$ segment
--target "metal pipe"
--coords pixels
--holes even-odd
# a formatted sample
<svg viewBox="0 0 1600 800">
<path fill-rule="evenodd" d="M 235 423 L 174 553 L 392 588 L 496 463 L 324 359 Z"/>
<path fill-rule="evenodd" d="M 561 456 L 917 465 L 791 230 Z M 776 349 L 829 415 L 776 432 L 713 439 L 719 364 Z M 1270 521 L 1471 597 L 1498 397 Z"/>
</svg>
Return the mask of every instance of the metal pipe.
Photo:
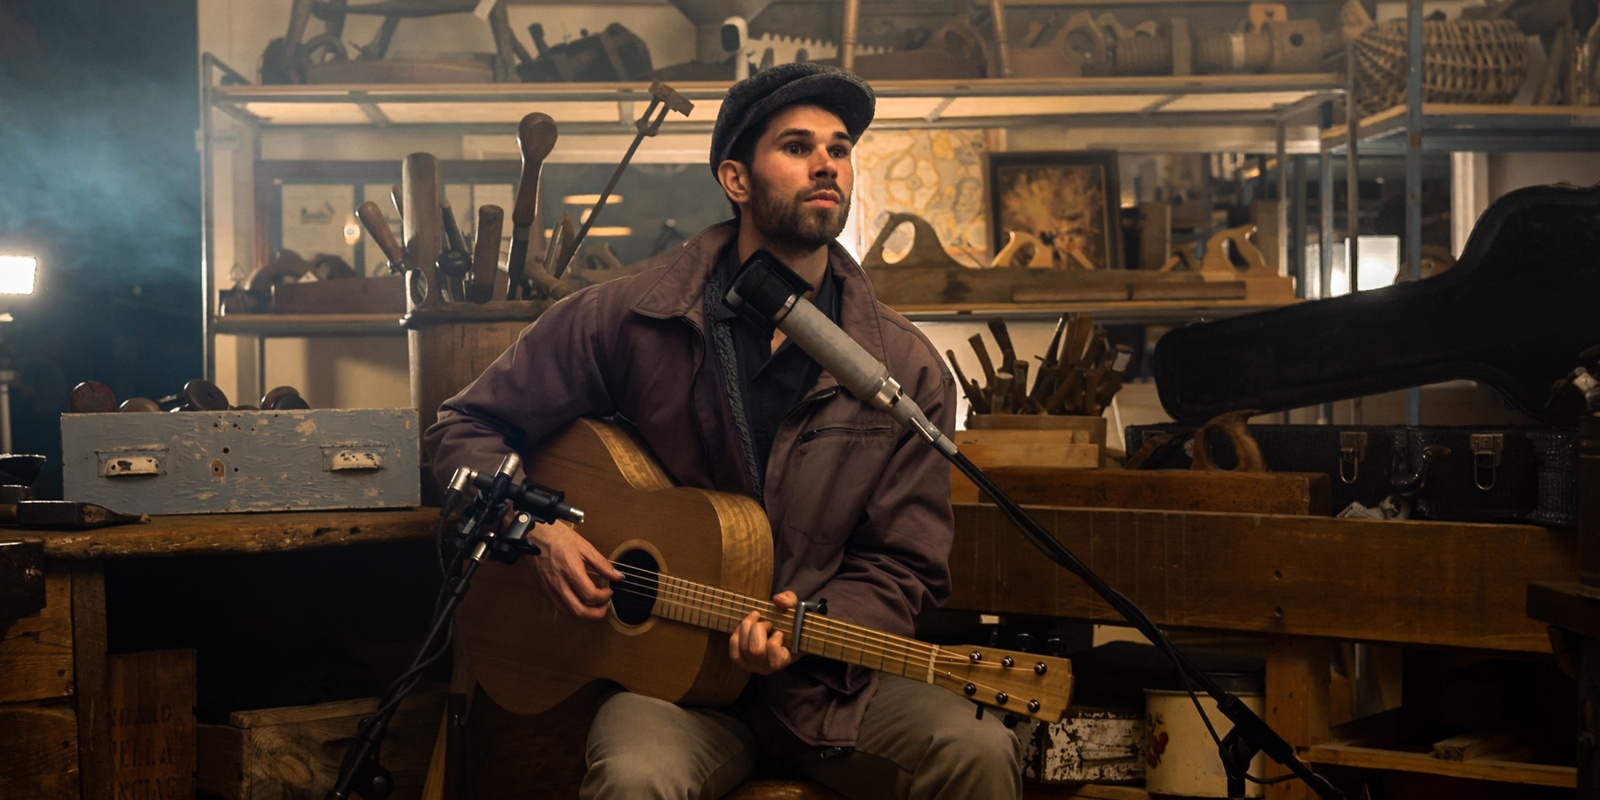
<svg viewBox="0 0 1600 800">
<path fill-rule="evenodd" d="M 0 453 L 11 454 L 13 450 L 11 423 L 10 396 L 9 392 L 11 383 L 15 380 L 16 376 L 12 370 L 0 370 Z"/>
<path fill-rule="evenodd" d="M 990 0 L 991 10 L 994 21 L 995 34 L 1000 64 L 1001 77 L 1008 78 L 1013 77 L 1013 73 L 1003 0 Z"/>
<path fill-rule="evenodd" d="M 859 0 L 844 0 L 844 15 L 839 57 L 839 63 L 843 69 L 853 71 L 859 14 Z"/>
</svg>

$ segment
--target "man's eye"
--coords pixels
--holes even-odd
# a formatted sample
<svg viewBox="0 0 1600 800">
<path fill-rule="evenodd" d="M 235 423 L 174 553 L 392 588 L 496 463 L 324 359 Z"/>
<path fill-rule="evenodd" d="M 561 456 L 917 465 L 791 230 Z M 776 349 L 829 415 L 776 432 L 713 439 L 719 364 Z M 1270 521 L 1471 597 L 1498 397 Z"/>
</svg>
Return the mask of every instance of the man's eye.
<svg viewBox="0 0 1600 800">
<path fill-rule="evenodd" d="M 799 154 L 803 152 L 804 148 L 797 143 L 790 143 L 784 146 L 785 152 L 792 154 Z"/>
<path fill-rule="evenodd" d="M 850 153 L 848 149 L 843 147 L 836 147 L 831 149 L 833 157 L 842 159 L 849 157 Z"/>
</svg>

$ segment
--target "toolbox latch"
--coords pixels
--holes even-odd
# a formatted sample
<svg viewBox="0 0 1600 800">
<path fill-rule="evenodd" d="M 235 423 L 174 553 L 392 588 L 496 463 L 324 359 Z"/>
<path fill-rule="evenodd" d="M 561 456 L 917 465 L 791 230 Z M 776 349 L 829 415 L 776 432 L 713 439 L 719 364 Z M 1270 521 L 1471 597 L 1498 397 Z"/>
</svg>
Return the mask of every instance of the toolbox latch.
<svg viewBox="0 0 1600 800">
<path fill-rule="evenodd" d="M 164 451 L 150 450 L 140 452 L 114 451 L 98 453 L 101 469 L 100 474 L 106 478 L 123 478 L 141 476 L 158 476 L 166 474 L 162 462 Z"/>
<path fill-rule="evenodd" d="M 359 471 L 374 471 L 383 469 L 383 458 L 380 452 L 370 449 L 336 449 L 325 452 L 325 465 L 328 470 L 334 472 Z"/>
<path fill-rule="evenodd" d="M 1495 483 L 1504 443 L 1504 435 L 1497 433 L 1471 434 L 1469 438 L 1473 456 L 1473 468 L 1474 482 L 1478 489 L 1485 491 L 1492 489 Z"/>
<path fill-rule="evenodd" d="M 1366 431 L 1340 431 L 1339 436 L 1339 477 L 1342 482 L 1348 485 L 1356 483 L 1359 473 L 1359 465 L 1365 458 L 1368 436 Z"/>
</svg>

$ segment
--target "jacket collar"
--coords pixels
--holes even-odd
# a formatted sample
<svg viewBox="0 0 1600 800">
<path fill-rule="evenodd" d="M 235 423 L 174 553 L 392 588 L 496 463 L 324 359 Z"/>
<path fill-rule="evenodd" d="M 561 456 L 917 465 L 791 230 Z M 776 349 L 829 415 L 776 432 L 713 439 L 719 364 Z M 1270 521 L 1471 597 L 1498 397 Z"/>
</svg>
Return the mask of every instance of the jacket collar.
<svg viewBox="0 0 1600 800">
<path fill-rule="evenodd" d="M 658 278 L 630 309 L 635 313 L 658 319 L 685 318 L 703 331 L 706 325 L 703 300 L 706 283 L 722 250 L 734 240 L 738 230 L 736 221 L 728 220 L 704 229 L 672 254 L 663 254 Z M 875 296 L 863 268 L 835 241 L 829 244 L 829 267 L 840 280 L 841 326 L 877 360 L 887 364 L 887 346 Z M 820 391 L 839 385 L 831 374 L 825 370 L 815 389 Z"/>
</svg>

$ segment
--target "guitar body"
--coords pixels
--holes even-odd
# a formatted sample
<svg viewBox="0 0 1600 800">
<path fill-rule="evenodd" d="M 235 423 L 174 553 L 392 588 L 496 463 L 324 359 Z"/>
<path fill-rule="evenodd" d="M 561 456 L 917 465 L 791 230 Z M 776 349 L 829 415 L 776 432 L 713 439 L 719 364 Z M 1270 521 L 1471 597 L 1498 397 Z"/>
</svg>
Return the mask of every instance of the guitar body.
<svg viewBox="0 0 1600 800">
<path fill-rule="evenodd" d="M 511 565 L 486 560 L 477 572 L 456 614 L 456 637 L 474 677 L 495 702 L 518 715 L 543 712 L 595 682 L 610 681 L 638 693 L 684 704 L 726 704 L 737 697 L 749 676 L 727 659 L 727 634 L 651 616 L 648 602 L 625 604 L 620 591 L 605 621 L 578 620 L 557 609 L 539 585 L 533 561 L 525 558 Z M 632 433 L 612 424 L 584 418 L 546 440 L 524 464 L 528 479 L 560 492 L 587 516 L 577 530 L 610 559 L 759 598 L 771 595 L 772 541 L 764 509 L 748 497 L 677 486 Z"/>
</svg>

